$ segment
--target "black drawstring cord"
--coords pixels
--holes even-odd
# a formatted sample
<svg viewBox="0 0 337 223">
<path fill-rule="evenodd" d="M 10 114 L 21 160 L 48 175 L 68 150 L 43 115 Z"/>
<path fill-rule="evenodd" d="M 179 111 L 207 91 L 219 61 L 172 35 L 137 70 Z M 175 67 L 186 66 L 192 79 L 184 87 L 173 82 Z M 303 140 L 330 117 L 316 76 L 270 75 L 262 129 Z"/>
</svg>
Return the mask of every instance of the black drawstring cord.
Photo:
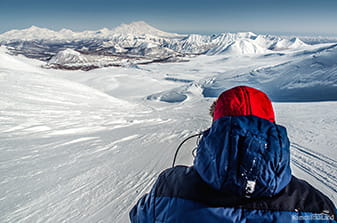
<svg viewBox="0 0 337 223">
<path fill-rule="evenodd" d="M 187 141 L 192 138 L 198 136 L 200 136 L 204 133 L 200 132 L 202 133 L 195 134 L 191 136 L 190 136 L 181 142 L 179 146 L 177 147 L 174 157 L 172 167 L 176 166 L 175 165 L 176 159 L 179 151 L 182 145 Z"/>
</svg>

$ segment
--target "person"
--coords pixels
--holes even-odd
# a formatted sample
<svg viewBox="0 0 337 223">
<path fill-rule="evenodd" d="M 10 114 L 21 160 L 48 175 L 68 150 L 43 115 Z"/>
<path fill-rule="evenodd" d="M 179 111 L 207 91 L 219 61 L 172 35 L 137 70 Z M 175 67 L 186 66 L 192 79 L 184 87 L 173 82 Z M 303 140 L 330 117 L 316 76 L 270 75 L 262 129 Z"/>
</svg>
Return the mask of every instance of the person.
<svg viewBox="0 0 337 223">
<path fill-rule="evenodd" d="M 240 222 L 250 223 L 275 222 L 283 223 L 294 222 L 336 222 L 336 209 L 330 199 L 306 182 L 291 175 L 290 162 L 290 145 L 285 128 L 276 123 L 272 103 L 266 94 L 259 90 L 245 86 L 238 86 L 223 92 L 218 98 L 212 112 L 213 120 L 211 127 L 203 133 L 197 149 L 196 156 L 192 166 L 177 166 L 166 170 L 161 173 L 151 191 L 140 199 L 130 212 L 130 219 L 132 223 L 154 222 L 163 223 L 178 222 L 197 223 Z"/>
</svg>

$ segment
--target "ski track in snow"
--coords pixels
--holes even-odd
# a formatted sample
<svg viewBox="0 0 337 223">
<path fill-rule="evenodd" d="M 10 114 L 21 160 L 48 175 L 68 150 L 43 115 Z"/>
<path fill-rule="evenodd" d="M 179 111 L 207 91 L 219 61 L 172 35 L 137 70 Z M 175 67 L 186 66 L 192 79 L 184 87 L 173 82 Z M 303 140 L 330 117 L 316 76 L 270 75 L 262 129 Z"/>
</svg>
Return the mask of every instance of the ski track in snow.
<svg viewBox="0 0 337 223">
<path fill-rule="evenodd" d="M 292 154 L 291 160 L 295 166 L 296 166 L 321 182 L 322 182 L 333 191 L 337 193 L 337 161 L 334 160 L 324 155 L 314 151 L 295 143 L 291 143 L 291 156 Z"/>
</svg>

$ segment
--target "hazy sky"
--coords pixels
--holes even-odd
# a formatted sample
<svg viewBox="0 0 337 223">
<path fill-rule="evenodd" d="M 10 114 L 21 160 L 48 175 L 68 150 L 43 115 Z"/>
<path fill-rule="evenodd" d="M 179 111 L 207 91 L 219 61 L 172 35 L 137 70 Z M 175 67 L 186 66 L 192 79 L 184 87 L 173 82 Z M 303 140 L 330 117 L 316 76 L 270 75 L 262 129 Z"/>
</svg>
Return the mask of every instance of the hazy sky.
<svg viewBox="0 0 337 223">
<path fill-rule="evenodd" d="M 250 31 L 258 33 L 287 34 L 287 33 L 317 35 L 337 35 L 337 0 L 210 0 L 195 0 L 191 1 L 177 0 L 83 0 L 79 1 L 73 0 L 0 0 L 0 33 L 13 29 L 27 28 L 33 25 L 58 30 L 62 28 L 69 28 L 75 31 L 99 29 L 105 27 L 112 29 L 122 23 L 129 23 L 135 21 L 144 21 L 157 28 L 165 31 L 183 33 L 202 33 L 206 34 L 225 32 Z"/>
</svg>

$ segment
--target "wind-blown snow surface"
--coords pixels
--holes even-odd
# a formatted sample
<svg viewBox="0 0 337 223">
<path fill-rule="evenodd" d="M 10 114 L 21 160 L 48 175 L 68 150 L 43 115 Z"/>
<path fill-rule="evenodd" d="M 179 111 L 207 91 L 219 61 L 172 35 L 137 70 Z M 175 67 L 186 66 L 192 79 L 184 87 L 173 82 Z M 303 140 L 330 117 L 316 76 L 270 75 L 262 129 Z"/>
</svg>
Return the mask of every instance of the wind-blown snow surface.
<svg viewBox="0 0 337 223">
<path fill-rule="evenodd" d="M 280 92 L 273 92 L 271 86 L 277 89 L 296 89 L 289 97 L 295 97 L 302 88 L 309 89 L 316 86 L 330 87 L 336 94 L 336 75 L 335 47 L 330 44 L 301 51 L 291 51 L 283 55 L 232 56 L 224 55 L 195 57 L 186 63 L 154 64 L 121 68 L 106 68 L 89 71 L 71 71 L 47 70 L 40 68 L 41 62 L 10 56 L 1 48 L 0 57 L 0 222 L 128 222 L 128 213 L 130 209 L 141 196 L 150 189 L 160 171 L 171 166 L 176 147 L 183 138 L 208 128 L 211 122 L 207 109 L 214 99 L 207 96 L 215 96 L 224 89 L 239 84 L 245 84 L 258 87 L 271 93 L 277 100 Z M 290 103 L 283 99 L 284 103 L 274 103 L 278 123 L 287 127 L 291 143 L 292 165 L 294 174 L 308 181 L 326 194 L 337 204 L 337 141 L 336 137 L 337 121 L 336 115 L 337 101 Z M 195 141 L 191 140 L 183 147 L 177 163 L 190 164 L 192 160 L 191 152 L 195 146 Z M 295 72 L 305 77 L 302 84 L 292 83 Z M 325 72 L 330 75 L 322 81 Z"/>
</svg>

